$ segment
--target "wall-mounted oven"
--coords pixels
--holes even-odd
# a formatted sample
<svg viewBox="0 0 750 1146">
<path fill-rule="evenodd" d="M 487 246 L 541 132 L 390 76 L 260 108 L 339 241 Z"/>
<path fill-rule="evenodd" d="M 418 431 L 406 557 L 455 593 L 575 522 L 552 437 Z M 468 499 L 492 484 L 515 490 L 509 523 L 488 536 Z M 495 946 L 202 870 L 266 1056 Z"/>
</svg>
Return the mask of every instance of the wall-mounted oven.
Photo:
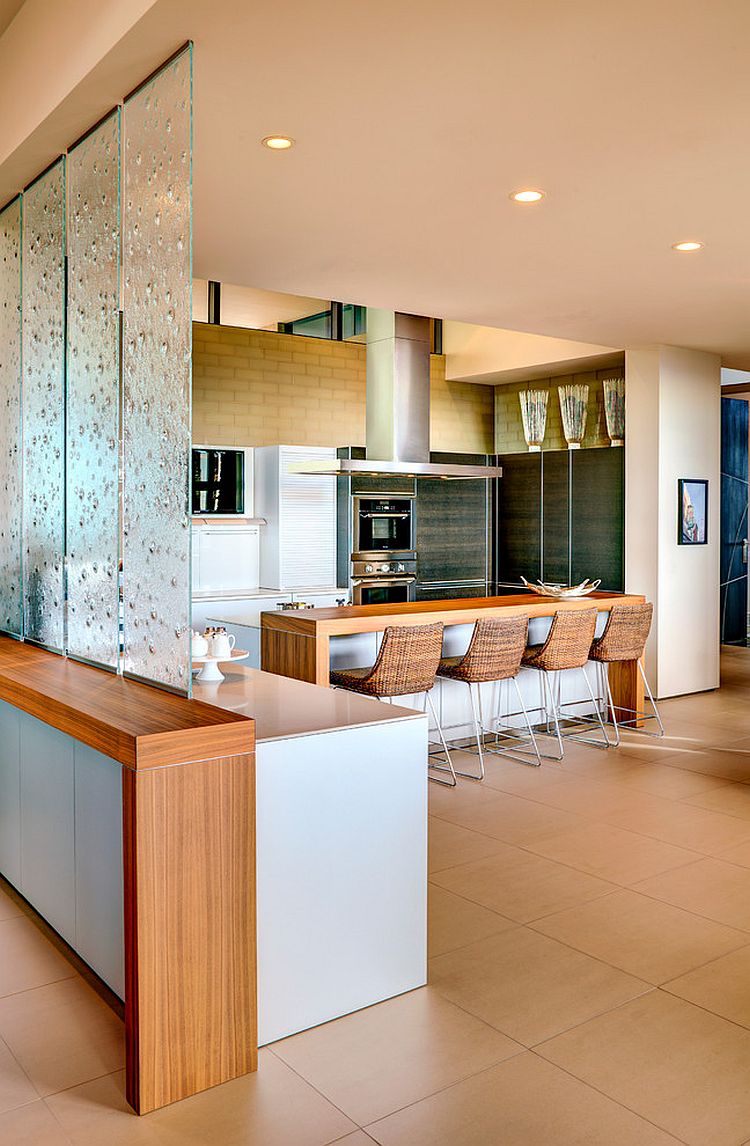
<svg viewBox="0 0 750 1146">
<path fill-rule="evenodd" d="M 374 495 L 370 496 L 354 496 L 353 501 L 353 545 L 352 560 L 375 558 L 379 555 L 394 554 L 410 555 L 408 559 L 414 559 L 414 543 L 413 498 L 400 496 Z"/>
</svg>

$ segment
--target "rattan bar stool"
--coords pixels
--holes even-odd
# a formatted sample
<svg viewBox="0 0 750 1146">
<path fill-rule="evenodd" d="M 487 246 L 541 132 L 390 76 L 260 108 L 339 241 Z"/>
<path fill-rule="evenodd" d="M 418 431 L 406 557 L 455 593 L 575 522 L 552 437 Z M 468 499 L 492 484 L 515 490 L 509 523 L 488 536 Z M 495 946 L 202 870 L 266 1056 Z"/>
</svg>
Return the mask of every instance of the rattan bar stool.
<svg viewBox="0 0 750 1146">
<path fill-rule="evenodd" d="M 332 686 L 385 700 L 400 696 L 423 694 L 436 725 L 446 762 L 441 768 L 448 771 L 450 779 L 429 776 L 434 782 L 455 787 L 457 780 L 450 754 L 435 707 L 430 694 L 435 682 L 442 651 L 443 622 L 418 626 L 386 626 L 375 663 L 371 667 L 334 670 L 329 674 Z M 439 755 L 432 751 L 429 756 Z"/>
<path fill-rule="evenodd" d="M 485 778 L 484 752 L 507 756 L 525 763 L 541 764 L 540 752 L 518 684 L 517 677 L 526 645 L 528 630 L 528 619 L 523 616 L 503 618 L 484 618 L 476 621 L 468 649 L 464 655 L 441 659 L 438 673 L 439 677 L 463 682 L 468 685 L 479 763 L 479 774 L 457 770 L 457 774 L 477 781 Z M 519 754 L 525 750 L 519 745 L 517 733 L 496 728 L 501 718 L 495 717 L 490 722 L 495 724 L 495 747 L 488 748 L 484 742 L 485 736 L 492 735 L 492 729 L 485 726 L 482 708 L 481 684 L 512 679 L 526 724 L 528 738 L 537 759 L 529 761 Z M 513 740 L 512 747 L 503 747 L 500 743 L 501 735 Z"/>
<path fill-rule="evenodd" d="M 630 605 L 614 605 L 610 611 L 604 631 L 599 638 L 593 641 L 589 654 L 590 659 L 595 662 L 601 677 L 600 688 L 608 703 L 609 718 L 605 715 L 605 723 L 613 725 L 615 735 L 613 746 L 620 745 L 620 727 L 627 727 L 644 735 L 659 737 L 664 736 L 664 727 L 643 667 L 642 659 L 653 619 L 653 603 Z M 652 709 L 652 713 L 620 708 L 615 710 L 607 666 L 626 661 L 636 661 Z M 645 720 L 656 720 L 659 730 L 651 732 L 637 726 Z M 626 719 L 617 719 L 617 711 L 631 713 Z"/>
<path fill-rule="evenodd" d="M 523 666 L 537 670 L 541 673 L 544 684 L 545 705 L 549 731 L 549 713 L 551 712 L 559 750 L 558 756 L 544 756 L 551 759 L 562 760 L 564 755 L 563 735 L 560 724 L 563 717 L 561 699 L 561 672 L 574 669 L 582 669 L 586 666 L 595 632 L 598 612 L 596 608 L 561 610 L 555 613 L 545 644 L 527 647 L 522 659 Z M 567 736 L 604 749 L 610 746 L 597 699 L 587 675 L 583 673 L 602 736 L 602 741 L 586 738 L 575 732 L 566 732 Z M 557 683 L 557 697 L 555 697 L 553 683 Z"/>
</svg>

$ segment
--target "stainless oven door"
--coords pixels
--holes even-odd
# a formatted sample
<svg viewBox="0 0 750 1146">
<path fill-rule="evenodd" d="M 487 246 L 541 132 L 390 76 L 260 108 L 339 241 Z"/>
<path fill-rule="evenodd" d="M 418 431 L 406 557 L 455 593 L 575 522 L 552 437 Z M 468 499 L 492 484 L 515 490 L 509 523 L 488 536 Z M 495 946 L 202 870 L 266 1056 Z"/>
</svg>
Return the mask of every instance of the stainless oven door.
<svg viewBox="0 0 750 1146">
<path fill-rule="evenodd" d="M 353 552 L 365 553 L 404 552 L 413 550 L 413 526 L 412 517 L 413 499 L 403 498 L 369 498 L 355 497 L 353 501 Z"/>
<path fill-rule="evenodd" d="M 356 579 L 352 582 L 352 605 L 388 604 L 415 601 L 415 591 L 416 579 L 412 577 L 405 578 L 401 577 L 395 578 L 380 577 Z"/>
</svg>

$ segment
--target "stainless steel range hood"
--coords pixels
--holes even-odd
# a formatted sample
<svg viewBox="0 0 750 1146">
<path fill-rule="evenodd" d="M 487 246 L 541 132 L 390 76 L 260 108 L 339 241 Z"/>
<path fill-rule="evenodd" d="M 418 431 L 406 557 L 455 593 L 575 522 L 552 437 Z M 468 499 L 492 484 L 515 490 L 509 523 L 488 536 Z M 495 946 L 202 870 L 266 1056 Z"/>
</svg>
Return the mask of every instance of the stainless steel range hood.
<svg viewBox="0 0 750 1146">
<path fill-rule="evenodd" d="M 378 309 L 367 308 L 366 400 L 366 460 L 340 459 L 336 461 L 306 462 L 294 467 L 297 472 L 309 474 L 354 475 L 399 475 L 443 479 L 494 478 L 502 475 L 501 467 L 432 463 L 430 459 L 429 425 L 430 413 L 430 322 L 427 318 Z"/>
</svg>

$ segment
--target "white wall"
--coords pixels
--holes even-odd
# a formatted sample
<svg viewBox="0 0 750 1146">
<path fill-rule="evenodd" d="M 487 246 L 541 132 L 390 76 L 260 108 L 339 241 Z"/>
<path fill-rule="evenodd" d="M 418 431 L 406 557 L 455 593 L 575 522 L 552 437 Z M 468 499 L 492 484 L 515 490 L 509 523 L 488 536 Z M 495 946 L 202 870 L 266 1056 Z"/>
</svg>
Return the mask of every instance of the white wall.
<svg viewBox="0 0 750 1146">
<path fill-rule="evenodd" d="M 717 355 L 671 347 L 660 347 L 626 352 L 626 590 L 645 593 L 655 606 L 655 621 L 647 653 L 647 672 L 657 696 L 666 697 L 716 688 L 719 684 L 720 417 L 720 359 Z M 680 477 L 709 479 L 708 545 L 704 546 L 678 546 L 678 481 Z"/>
</svg>

